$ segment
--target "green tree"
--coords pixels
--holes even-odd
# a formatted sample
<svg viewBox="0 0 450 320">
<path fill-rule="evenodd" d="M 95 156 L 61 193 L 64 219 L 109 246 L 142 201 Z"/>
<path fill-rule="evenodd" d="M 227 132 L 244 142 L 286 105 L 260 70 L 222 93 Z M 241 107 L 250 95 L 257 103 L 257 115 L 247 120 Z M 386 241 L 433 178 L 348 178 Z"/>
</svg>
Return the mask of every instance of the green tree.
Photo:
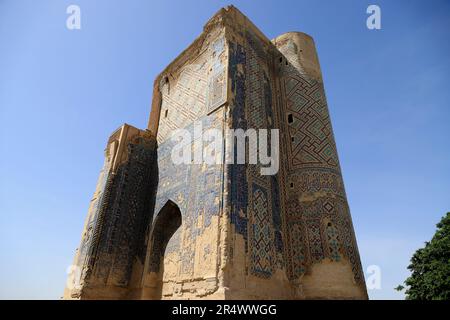
<svg viewBox="0 0 450 320">
<path fill-rule="evenodd" d="M 425 247 L 417 250 L 411 258 L 411 262 L 408 268 L 412 274 L 404 281 L 405 287 L 399 286 L 395 289 L 400 291 L 406 288 L 406 299 L 411 300 L 450 300 L 450 212 L 448 212 L 437 225 L 437 230 L 431 241 L 425 243 Z"/>
</svg>

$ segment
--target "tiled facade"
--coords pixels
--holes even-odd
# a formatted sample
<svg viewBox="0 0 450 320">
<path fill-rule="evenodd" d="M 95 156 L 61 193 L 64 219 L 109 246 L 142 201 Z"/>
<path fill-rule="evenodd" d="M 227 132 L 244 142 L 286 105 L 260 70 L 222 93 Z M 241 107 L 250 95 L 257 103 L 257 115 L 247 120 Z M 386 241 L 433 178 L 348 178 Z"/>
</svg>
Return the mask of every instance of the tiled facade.
<svg viewBox="0 0 450 320">
<path fill-rule="evenodd" d="M 205 26 L 203 33 L 155 79 L 151 116 L 148 128 L 142 131 L 126 125 L 113 134 L 107 146 L 106 159 L 89 212 L 81 244 L 74 263 L 83 271 L 77 276 L 81 284 L 76 288 L 66 288 L 65 298 L 98 299 L 320 299 L 366 299 L 367 295 L 351 219 L 344 188 L 318 61 L 312 38 L 302 33 L 288 33 L 270 41 L 243 15 L 234 6 L 221 9 Z M 176 129 L 187 129 L 193 138 L 190 144 L 195 154 L 200 137 L 195 127 L 200 122 L 204 131 L 210 129 L 280 129 L 280 169 L 276 175 L 261 175 L 260 164 L 174 164 L 170 156 L 175 144 L 170 135 Z M 223 159 L 230 157 L 231 141 L 226 137 L 222 143 Z"/>
</svg>

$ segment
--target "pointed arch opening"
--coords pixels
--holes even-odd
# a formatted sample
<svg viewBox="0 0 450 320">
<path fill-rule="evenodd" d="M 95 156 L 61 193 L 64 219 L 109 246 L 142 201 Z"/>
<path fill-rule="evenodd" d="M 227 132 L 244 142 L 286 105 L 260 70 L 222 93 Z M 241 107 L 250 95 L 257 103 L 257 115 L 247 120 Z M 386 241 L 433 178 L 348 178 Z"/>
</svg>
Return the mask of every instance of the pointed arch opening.
<svg viewBox="0 0 450 320">
<path fill-rule="evenodd" d="M 163 267 L 164 254 L 169 241 L 173 235 L 181 225 L 182 221 L 181 212 L 178 206 L 173 201 L 169 200 L 163 207 L 157 215 L 153 224 L 150 240 L 151 250 L 149 265 L 149 271 L 159 273 Z"/>
<path fill-rule="evenodd" d="M 180 208 L 172 201 L 169 199 L 156 216 L 151 229 L 149 241 L 149 254 L 147 262 L 147 271 L 144 277 L 144 287 L 142 293 L 142 299 L 162 299 L 164 269 L 164 262 L 165 252 L 169 241 L 182 224 L 182 218 Z"/>
</svg>

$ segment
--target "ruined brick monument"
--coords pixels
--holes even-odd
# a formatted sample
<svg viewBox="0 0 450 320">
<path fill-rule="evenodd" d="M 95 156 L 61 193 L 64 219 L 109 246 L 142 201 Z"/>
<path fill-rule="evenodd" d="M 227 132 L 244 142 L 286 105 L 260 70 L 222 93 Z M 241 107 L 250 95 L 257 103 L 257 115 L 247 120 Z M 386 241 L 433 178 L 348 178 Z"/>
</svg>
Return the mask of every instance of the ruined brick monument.
<svg viewBox="0 0 450 320">
<path fill-rule="evenodd" d="M 141 130 L 125 124 L 111 135 L 105 151 L 105 161 L 89 210 L 80 245 L 74 260 L 75 267 L 64 293 L 65 299 L 368 299 L 334 139 L 318 60 L 313 39 L 304 33 L 290 32 L 269 41 L 238 9 L 231 6 L 222 9 L 207 22 L 201 35 L 155 79 L 151 112 L 148 128 Z M 280 167 L 277 175 L 261 175 L 257 164 L 195 164 L 175 165 L 170 156 L 173 145 L 170 132 L 180 127 L 192 131 L 194 121 L 201 122 L 204 129 L 247 128 L 278 128 L 280 133 Z M 230 145 L 230 140 L 224 140 L 224 152 Z"/>
</svg>

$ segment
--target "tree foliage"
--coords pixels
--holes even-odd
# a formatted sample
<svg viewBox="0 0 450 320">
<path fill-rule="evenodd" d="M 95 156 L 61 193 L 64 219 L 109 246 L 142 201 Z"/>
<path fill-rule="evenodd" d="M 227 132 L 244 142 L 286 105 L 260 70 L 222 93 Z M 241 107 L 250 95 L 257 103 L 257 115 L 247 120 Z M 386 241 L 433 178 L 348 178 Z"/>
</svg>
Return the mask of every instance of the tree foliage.
<svg viewBox="0 0 450 320">
<path fill-rule="evenodd" d="M 406 294 L 406 299 L 411 300 L 450 300 L 450 212 L 448 212 L 437 225 L 437 230 L 431 241 L 425 243 L 425 247 L 418 249 L 411 258 L 411 262 L 408 268 L 412 274 L 405 280 Z M 404 286 L 399 286 L 396 290 L 402 290 Z"/>
</svg>

